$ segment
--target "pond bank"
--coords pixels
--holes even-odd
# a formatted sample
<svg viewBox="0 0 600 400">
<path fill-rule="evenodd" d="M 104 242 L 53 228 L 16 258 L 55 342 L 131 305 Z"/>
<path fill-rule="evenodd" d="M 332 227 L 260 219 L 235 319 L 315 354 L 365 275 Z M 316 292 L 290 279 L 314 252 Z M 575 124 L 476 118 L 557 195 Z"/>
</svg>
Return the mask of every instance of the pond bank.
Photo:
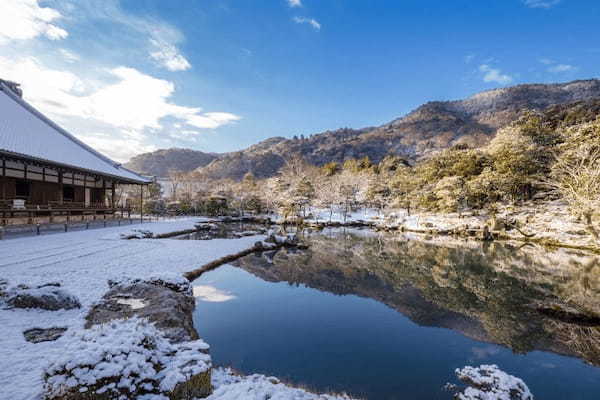
<svg viewBox="0 0 600 400">
<path fill-rule="evenodd" d="M 426 235 L 453 236 L 486 241 L 496 240 L 538 244 L 547 247 L 581 250 L 600 255 L 600 245 L 595 242 L 583 223 L 570 215 L 565 204 L 556 201 L 540 203 L 526 203 L 520 206 L 501 206 L 492 214 L 483 212 L 479 213 L 419 213 L 408 215 L 401 211 L 390 212 L 384 215 L 359 211 L 349 216 L 348 220 L 319 220 L 311 219 L 283 220 L 277 217 L 261 216 L 247 216 L 239 218 L 225 217 L 210 220 L 206 223 L 253 223 L 286 227 L 296 227 L 320 230 L 320 229 L 342 227 L 357 228 L 361 227 L 390 232 L 408 232 Z"/>
</svg>

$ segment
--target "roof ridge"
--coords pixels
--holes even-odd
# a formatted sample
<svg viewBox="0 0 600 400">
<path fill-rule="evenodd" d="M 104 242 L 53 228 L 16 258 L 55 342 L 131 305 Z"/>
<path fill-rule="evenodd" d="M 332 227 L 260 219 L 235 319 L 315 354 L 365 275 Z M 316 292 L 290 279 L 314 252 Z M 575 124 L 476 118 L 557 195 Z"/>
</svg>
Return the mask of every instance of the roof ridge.
<svg viewBox="0 0 600 400">
<path fill-rule="evenodd" d="M 103 161 L 112 167 L 118 170 L 124 170 L 134 174 L 143 180 L 147 179 L 137 173 L 122 166 L 122 164 L 115 161 L 104 155 L 71 134 L 47 117 L 26 101 L 15 93 L 0 79 L 0 91 L 1 91 L 14 101 L 20 105 L 37 118 L 74 143 Z"/>
</svg>

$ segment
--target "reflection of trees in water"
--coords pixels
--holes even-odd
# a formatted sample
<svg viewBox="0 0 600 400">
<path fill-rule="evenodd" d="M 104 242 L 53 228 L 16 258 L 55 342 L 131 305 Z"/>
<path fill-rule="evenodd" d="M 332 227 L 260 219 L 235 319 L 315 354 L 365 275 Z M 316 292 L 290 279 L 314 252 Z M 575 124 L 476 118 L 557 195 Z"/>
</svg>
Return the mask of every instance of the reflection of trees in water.
<svg viewBox="0 0 600 400">
<path fill-rule="evenodd" d="M 266 280 L 296 283 L 337 294 L 354 294 L 375 299 L 403 313 L 419 324 L 439 326 L 457 330 L 472 338 L 503 344 L 518 352 L 526 352 L 537 349 L 579 356 L 600 366 L 599 327 L 585 328 L 555 320 L 536 311 L 537 306 L 544 305 L 582 312 L 600 314 L 599 273 L 598 259 L 563 250 L 549 251 L 531 246 L 520 249 L 507 244 L 470 242 L 448 240 L 442 245 L 418 240 L 346 231 L 332 231 L 307 237 L 311 244 L 310 251 L 293 253 L 281 252 L 274 257 L 272 266 L 262 257 L 249 257 L 239 262 L 242 267 Z"/>
</svg>

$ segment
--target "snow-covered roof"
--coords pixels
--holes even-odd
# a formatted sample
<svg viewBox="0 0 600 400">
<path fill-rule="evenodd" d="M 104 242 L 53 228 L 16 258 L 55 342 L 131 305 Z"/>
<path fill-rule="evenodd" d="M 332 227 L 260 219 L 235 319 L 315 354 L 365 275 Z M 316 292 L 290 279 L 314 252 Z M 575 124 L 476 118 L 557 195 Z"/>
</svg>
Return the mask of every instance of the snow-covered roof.
<svg viewBox="0 0 600 400">
<path fill-rule="evenodd" d="M 0 153 L 7 153 L 26 158 L 73 168 L 119 179 L 132 183 L 150 183 L 149 179 L 141 176 L 123 167 L 118 163 L 101 154 L 73 136 L 47 118 L 25 101 L 4 82 L 0 79 Z"/>
</svg>

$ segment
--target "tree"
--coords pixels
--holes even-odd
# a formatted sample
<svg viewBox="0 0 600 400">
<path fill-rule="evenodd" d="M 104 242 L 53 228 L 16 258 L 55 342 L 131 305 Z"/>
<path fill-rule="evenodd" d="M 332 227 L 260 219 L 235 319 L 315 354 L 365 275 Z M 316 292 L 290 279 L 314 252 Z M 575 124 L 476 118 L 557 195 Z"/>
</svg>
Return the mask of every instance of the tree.
<svg viewBox="0 0 600 400">
<path fill-rule="evenodd" d="M 310 207 L 315 196 L 315 190 L 310 180 L 307 176 L 303 176 L 297 184 L 294 190 L 294 201 L 298 208 L 298 209 L 302 211 L 303 217 L 306 217 L 306 211 L 307 207 Z"/>
<path fill-rule="evenodd" d="M 175 202 L 178 198 L 178 189 L 183 181 L 185 177 L 185 173 L 181 171 L 175 169 L 170 169 L 168 172 L 168 176 L 169 180 L 171 197 Z"/>
<path fill-rule="evenodd" d="M 600 243 L 600 234 L 598 228 L 596 228 L 596 220 L 600 213 L 600 151 L 586 147 L 580 147 L 576 153 L 576 157 L 571 157 L 571 154 L 565 153 L 557 157 L 556 163 L 553 166 L 551 178 L 546 182 L 566 200 L 573 214 L 582 218 L 588 230 L 592 235 L 595 241 Z"/>
</svg>

